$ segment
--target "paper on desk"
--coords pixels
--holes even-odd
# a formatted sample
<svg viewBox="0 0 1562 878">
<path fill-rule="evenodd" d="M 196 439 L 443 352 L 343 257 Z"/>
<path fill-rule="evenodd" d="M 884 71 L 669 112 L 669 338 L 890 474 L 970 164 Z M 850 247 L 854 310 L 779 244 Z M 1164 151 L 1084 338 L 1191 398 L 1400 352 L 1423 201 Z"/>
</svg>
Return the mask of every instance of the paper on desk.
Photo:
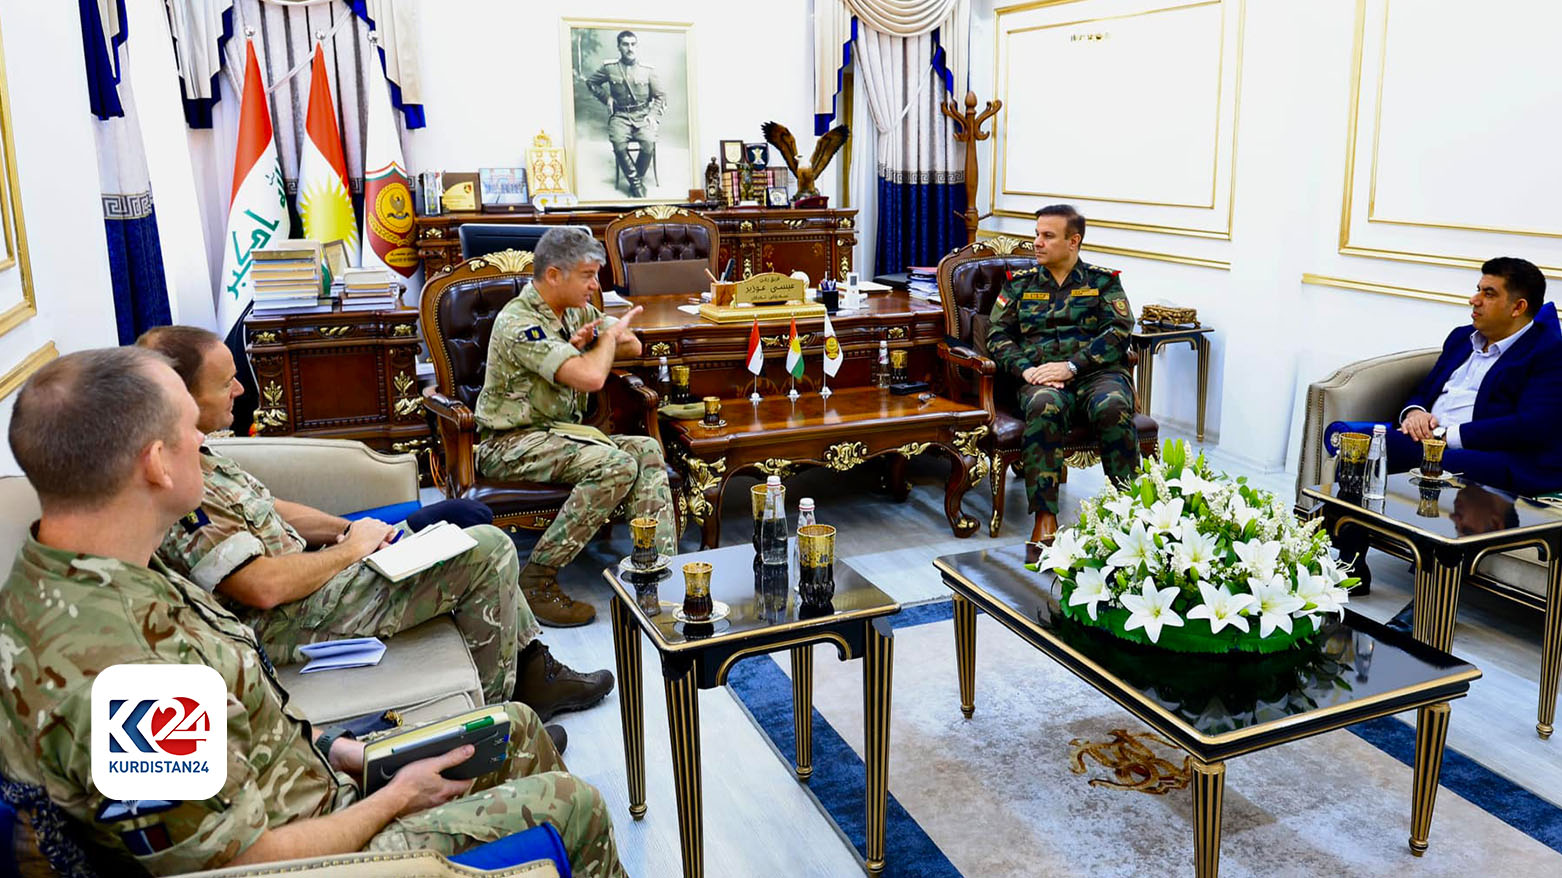
<svg viewBox="0 0 1562 878">
<path fill-rule="evenodd" d="M 312 673 L 325 670 L 375 666 L 381 661 L 386 650 L 386 645 L 376 637 L 366 637 L 322 642 L 300 646 L 299 651 L 311 660 L 299 673 Z"/>
<path fill-rule="evenodd" d="M 613 307 L 626 306 L 631 303 L 615 290 L 602 290 L 603 307 Z"/>
<path fill-rule="evenodd" d="M 692 315 L 700 315 L 700 306 L 696 305 L 683 305 L 677 306 L 677 310 Z"/>
</svg>

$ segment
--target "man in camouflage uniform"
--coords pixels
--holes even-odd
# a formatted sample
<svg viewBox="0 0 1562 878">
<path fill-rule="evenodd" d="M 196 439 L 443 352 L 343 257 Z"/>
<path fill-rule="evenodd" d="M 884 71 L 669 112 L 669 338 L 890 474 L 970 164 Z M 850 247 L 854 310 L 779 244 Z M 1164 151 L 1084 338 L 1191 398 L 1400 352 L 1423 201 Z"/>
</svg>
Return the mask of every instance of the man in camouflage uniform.
<svg viewBox="0 0 1562 878">
<path fill-rule="evenodd" d="M 399 529 L 370 518 L 350 522 L 304 505 L 281 500 L 232 459 L 202 447 L 200 459 L 205 492 L 200 507 L 169 529 L 157 553 L 165 565 L 216 595 L 255 631 L 269 654 L 287 663 L 305 660 L 299 647 L 319 641 L 366 636 L 386 637 L 449 613 L 472 653 L 487 704 L 512 699 L 526 702 L 546 721 L 556 713 L 592 706 L 612 690 L 613 677 L 606 669 L 583 675 L 557 662 L 539 638 L 537 619 L 518 589 L 518 559 L 508 535 L 486 523 L 465 528 L 478 546 L 427 571 L 393 583 L 362 562 Z M 197 327 L 169 326 L 149 330 L 137 343 L 168 356 L 199 408 L 198 427 L 206 433 L 228 428 L 233 422 L 233 402 L 241 392 L 232 355 L 217 335 Z M 420 519 L 440 517 L 460 523 L 492 518 L 484 506 L 468 501 L 447 501 L 419 511 L 403 527 L 418 528 Z"/>
<path fill-rule="evenodd" d="M 21 549 L 0 596 L 0 769 L 9 779 L 43 788 L 54 805 L 77 822 L 101 859 L 100 874 L 128 874 L 138 866 L 155 875 L 356 851 L 428 848 L 449 853 L 547 822 L 559 829 L 576 875 L 622 876 L 609 817 L 598 791 L 566 772 L 535 714 L 522 704 L 506 705 L 512 725 L 511 758 L 504 769 L 472 784 L 443 779 L 438 772 L 468 758 L 469 747 L 409 764 L 373 795 L 360 796 L 348 775 L 361 770 L 363 743 L 338 737 L 324 753 L 312 744 L 313 728 L 291 706 L 253 632 L 200 587 L 165 569 L 151 554 L 168 528 L 202 497 L 197 407 L 163 356 L 134 347 L 73 353 L 52 362 L 34 374 L 17 398 L 8 435 L 15 458 L 38 492 L 43 514 Z M 227 771 L 221 792 L 207 800 L 143 801 L 133 810 L 105 798 L 91 782 L 91 688 L 99 671 L 120 663 L 203 664 L 219 672 L 227 686 Z"/>
<path fill-rule="evenodd" d="M 642 348 L 630 325 L 642 309 L 638 305 L 616 320 L 604 316 L 591 302 L 603 256 L 601 245 L 585 230 L 559 226 L 548 231 L 535 247 L 533 279 L 497 315 L 490 340 L 485 381 L 474 410 L 481 440 L 475 451 L 477 469 L 487 478 L 571 484 L 575 486 L 556 518 L 539 538 L 521 575 L 522 590 L 544 624 L 583 625 L 595 617 L 594 607 L 566 597 L 556 583 L 557 570 L 571 562 L 623 501 L 632 517 L 657 518 L 657 550 L 667 555 L 677 552 L 672 500 L 659 440 L 648 436 L 607 435 L 580 425 L 587 394 L 602 388 L 618 356 L 637 356 Z"/>
<path fill-rule="evenodd" d="M 620 56 L 618 60 L 606 61 L 586 80 L 586 86 L 596 98 L 608 107 L 610 113 L 608 132 L 616 163 L 626 182 L 630 197 L 645 197 L 647 172 L 654 162 L 660 117 L 666 105 L 666 96 L 654 68 L 637 62 L 638 37 L 634 32 L 626 30 L 619 33 L 616 40 Z M 628 148 L 631 141 L 640 145 L 637 158 L 631 159 Z"/>
<path fill-rule="evenodd" d="M 1019 399 L 1026 418 L 1022 458 L 1034 526 L 1027 554 L 1032 562 L 1057 528 L 1058 482 L 1063 464 L 1061 441 L 1080 419 L 1087 421 L 1100 438 L 1103 468 L 1110 479 L 1129 480 L 1138 466 L 1138 438 L 1134 422 L 1135 402 L 1128 374 L 1128 345 L 1134 319 L 1116 271 L 1082 263 L 1078 255 L 1086 220 L 1069 205 L 1053 205 L 1037 211 L 1035 250 L 1038 267 L 1013 273 L 995 301 L 986 342 L 989 353 L 998 367 L 1023 381 Z"/>
</svg>

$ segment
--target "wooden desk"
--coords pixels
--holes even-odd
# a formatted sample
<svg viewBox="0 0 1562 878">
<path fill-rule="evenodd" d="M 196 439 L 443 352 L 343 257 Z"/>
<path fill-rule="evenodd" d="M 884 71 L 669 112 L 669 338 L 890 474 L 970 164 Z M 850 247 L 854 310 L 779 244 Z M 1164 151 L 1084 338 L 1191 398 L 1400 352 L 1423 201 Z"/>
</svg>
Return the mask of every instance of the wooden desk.
<svg viewBox="0 0 1562 878">
<path fill-rule="evenodd" d="M 630 296 L 631 302 L 645 309 L 634 323 L 643 346 L 642 357 L 617 361 L 654 387 L 659 356 L 666 356 L 671 365 L 683 364 L 691 367 L 691 392 L 696 396 L 735 396 L 752 390 L 753 376 L 746 370 L 747 346 L 753 323 L 717 324 L 678 310 L 678 306 L 698 304 L 697 295 Z M 831 316 L 831 322 L 846 360 L 830 384 L 835 389 L 869 384 L 880 341 L 887 341 L 890 350 L 908 350 L 908 375 L 920 381 L 942 376 L 937 366 L 936 344 L 944 338 L 944 317 L 941 307 L 899 292 L 868 296 L 866 309 Z M 761 395 L 784 394 L 789 384 L 782 367 L 788 341 L 789 321 L 761 322 L 761 342 L 767 356 L 766 370 L 759 380 Z M 797 382 L 800 393 L 818 390 L 822 358 L 823 318 L 798 320 L 806 366 L 805 376 Z M 606 309 L 609 315 L 623 314 L 625 307 Z"/>
<path fill-rule="evenodd" d="M 953 464 L 946 485 L 945 514 L 956 537 L 967 537 L 977 529 L 978 521 L 962 513 L 961 502 L 970 484 L 969 469 L 982 456 L 977 444 L 989 429 L 987 411 L 940 397 L 898 396 L 873 386 L 837 390 L 827 399 L 811 391 L 794 400 L 774 395 L 756 404 L 741 396 L 722 400 L 723 427 L 707 428 L 698 420 L 665 422 L 669 451 L 684 472 L 688 514 L 702 529 L 702 548 L 716 547 L 720 536 L 720 504 L 727 482 L 744 469 L 785 478 L 801 466 L 826 466 L 842 472 L 881 455 L 896 455 L 891 465 L 899 469 L 907 457 L 937 449 L 949 456 Z"/>
</svg>

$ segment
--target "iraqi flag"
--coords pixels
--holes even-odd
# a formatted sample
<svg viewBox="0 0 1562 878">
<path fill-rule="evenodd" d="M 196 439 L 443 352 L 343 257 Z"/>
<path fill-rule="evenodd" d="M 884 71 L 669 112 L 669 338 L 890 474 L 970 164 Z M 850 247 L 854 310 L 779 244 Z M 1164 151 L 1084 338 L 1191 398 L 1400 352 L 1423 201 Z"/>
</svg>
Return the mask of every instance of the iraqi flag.
<svg viewBox="0 0 1562 878">
<path fill-rule="evenodd" d="M 786 371 L 795 378 L 801 378 L 804 373 L 804 367 L 801 344 L 796 328 L 795 317 L 791 321 L 787 355 L 786 360 Z"/>
<path fill-rule="evenodd" d="M 357 264 L 359 247 L 357 224 L 347 183 L 346 164 L 321 45 L 316 43 L 313 55 L 305 131 L 298 180 L 298 206 L 303 225 L 303 237 L 324 243 L 340 240 L 345 241 L 349 264 Z"/>
<path fill-rule="evenodd" d="M 365 148 L 363 242 L 362 265 L 366 268 L 384 267 L 408 278 L 417 270 L 418 259 L 413 243 L 414 210 L 409 180 L 385 80 L 375 67 L 367 77 L 367 138 Z"/>
<path fill-rule="evenodd" d="M 748 344 L 747 365 L 748 370 L 757 377 L 762 371 L 764 360 L 760 339 L 758 323 L 756 318 L 753 324 Z"/>
<path fill-rule="evenodd" d="M 290 221 L 283 188 L 283 178 L 273 137 L 273 128 L 267 105 L 265 88 L 253 41 L 248 45 L 229 210 L 226 227 L 223 266 L 217 291 L 216 314 L 219 333 L 225 336 L 242 317 L 253 298 L 252 257 L 255 250 L 268 248 L 290 236 Z"/>
<path fill-rule="evenodd" d="M 844 358 L 839 343 L 827 314 L 824 319 L 824 350 L 823 369 L 826 375 L 834 377 L 841 367 Z"/>
</svg>

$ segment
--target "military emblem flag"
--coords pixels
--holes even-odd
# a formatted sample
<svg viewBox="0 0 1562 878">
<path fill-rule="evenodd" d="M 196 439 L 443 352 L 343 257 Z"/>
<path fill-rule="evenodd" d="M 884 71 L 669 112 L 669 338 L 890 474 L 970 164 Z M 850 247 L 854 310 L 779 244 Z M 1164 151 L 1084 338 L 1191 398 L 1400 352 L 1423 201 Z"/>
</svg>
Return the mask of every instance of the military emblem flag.
<svg viewBox="0 0 1562 878">
<path fill-rule="evenodd" d="M 824 317 L 824 347 L 823 370 L 827 376 L 834 377 L 838 372 L 844 360 L 843 354 L 828 316 Z"/>
<path fill-rule="evenodd" d="M 365 151 L 363 241 L 362 265 L 366 268 L 382 267 L 408 278 L 417 270 L 418 258 L 412 242 L 414 215 L 410 183 L 385 81 L 376 71 L 371 71 L 366 83 L 368 88 L 367 105 L 368 119 Z"/>
</svg>

